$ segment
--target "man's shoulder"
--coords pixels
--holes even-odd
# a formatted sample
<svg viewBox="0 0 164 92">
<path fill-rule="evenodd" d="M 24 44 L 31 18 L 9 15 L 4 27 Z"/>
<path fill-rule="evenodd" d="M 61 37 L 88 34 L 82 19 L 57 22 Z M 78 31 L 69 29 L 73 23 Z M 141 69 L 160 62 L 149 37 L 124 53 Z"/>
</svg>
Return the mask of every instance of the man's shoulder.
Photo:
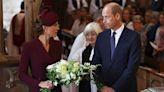
<svg viewBox="0 0 164 92">
<path fill-rule="evenodd" d="M 125 30 L 127 34 L 132 36 L 139 35 L 136 31 L 126 28 L 124 28 L 124 32 Z"/>
<path fill-rule="evenodd" d="M 101 36 L 102 34 L 102 36 L 107 35 L 111 34 L 110 33 L 110 29 L 106 29 L 102 32 L 98 34 Z"/>
<path fill-rule="evenodd" d="M 98 38 L 97 36 L 97 41 L 100 40 L 104 40 L 105 38 L 110 36 L 110 30 L 104 30 L 103 32 L 99 33 Z"/>
</svg>

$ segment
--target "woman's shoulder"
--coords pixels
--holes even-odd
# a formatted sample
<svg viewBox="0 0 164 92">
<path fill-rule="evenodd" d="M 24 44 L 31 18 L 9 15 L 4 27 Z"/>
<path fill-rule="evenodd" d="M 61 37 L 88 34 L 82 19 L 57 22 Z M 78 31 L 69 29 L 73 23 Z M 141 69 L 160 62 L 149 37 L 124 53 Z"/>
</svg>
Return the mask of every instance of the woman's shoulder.
<svg viewBox="0 0 164 92">
<path fill-rule="evenodd" d="M 35 38 L 30 41 L 26 42 L 23 44 L 23 48 L 31 48 L 35 46 L 37 43 L 38 45 L 39 39 Z"/>
<path fill-rule="evenodd" d="M 99 33 L 97 39 L 104 39 L 105 37 L 109 37 L 110 35 L 110 31 L 112 30 L 108 29 L 105 29 L 103 32 Z"/>
<path fill-rule="evenodd" d="M 58 40 L 51 38 L 50 41 L 52 43 L 55 45 L 57 45 L 61 46 L 62 44 L 62 43 L 58 38 Z"/>
</svg>

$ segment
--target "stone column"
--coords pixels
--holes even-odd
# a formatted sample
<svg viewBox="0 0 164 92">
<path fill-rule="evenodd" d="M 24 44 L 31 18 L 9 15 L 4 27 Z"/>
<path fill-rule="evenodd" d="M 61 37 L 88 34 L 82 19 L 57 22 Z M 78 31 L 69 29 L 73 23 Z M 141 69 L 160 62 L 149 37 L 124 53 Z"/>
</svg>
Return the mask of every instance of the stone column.
<svg viewBox="0 0 164 92">
<path fill-rule="evenodd" d="M 32 22 L 33 18 L 32 16 L 33 14 L 32 10 L 33 6 L 32 4 L 33 0 L 26 0 L 24 1 L 25 3 L 25 37 L 26 41 L 30 41 L 32 38 L 32 26 L 33 20 Z"/>
<path fill-rule="evenodd" d="M 32 39 L 33 35 L 34 31 L 33 33 L 35 22 L 35 21 L 37 17 L 39 11 L 40 5 L 42 0 L 25 0 L 25 14 L 26 12 L 25 19 L 25 23 L 26 25 L 25 26 L 26 30 L 25 28 L 26 33 L 25 31 L 26 36 L 25 34 L 26 40 L 26 41 L 30 41 Z"/>
<path fill-rule="evenodd" d="M 4 54 L 4 38 L 3 25 L 3 7 L 2 2 L 3 4 L 2 0 L 0 0 L 0 54 Z"/>
</svg>

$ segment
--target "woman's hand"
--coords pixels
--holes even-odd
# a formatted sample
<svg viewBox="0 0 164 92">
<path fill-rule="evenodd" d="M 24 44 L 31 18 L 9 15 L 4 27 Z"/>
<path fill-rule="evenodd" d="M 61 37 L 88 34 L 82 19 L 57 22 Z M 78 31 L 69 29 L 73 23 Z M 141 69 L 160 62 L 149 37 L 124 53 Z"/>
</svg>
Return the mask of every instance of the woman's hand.
<svg viewBox="0 0 164 92">
<path fill-rule="evenodd" d="M 107 86 L 103 86 L 101 90 L 101 92 L 114 92 L 116 91 L 112 88 Z"/>
<path fill-rule="evenodd" d="M 164 51 L 164 47 L 163 47 L 156 49 L 158 52 L 160 52 Z"/>
<path fill-rule="evenodd" d="M 54 87 L 52 83 L 53 82 L 48 80 L 46 81 L 41 81 L 38 85 L 40 86 L 38 87 L 51 89 Z"/>
</svg>

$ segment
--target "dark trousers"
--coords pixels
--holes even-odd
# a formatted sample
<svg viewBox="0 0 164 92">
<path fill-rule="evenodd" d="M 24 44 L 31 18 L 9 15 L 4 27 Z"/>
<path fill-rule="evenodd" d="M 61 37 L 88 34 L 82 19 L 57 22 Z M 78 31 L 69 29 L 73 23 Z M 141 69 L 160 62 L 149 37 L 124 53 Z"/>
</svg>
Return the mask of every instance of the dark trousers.
<svg viewBox="0 0 164 92">
<path fill-rule="evenodd" d="M 83 79 L 80 83 L 79 86 L 79 92 L 91 92 L 91 88 L 90 81 L 88 80 Z"/>
</svg>

